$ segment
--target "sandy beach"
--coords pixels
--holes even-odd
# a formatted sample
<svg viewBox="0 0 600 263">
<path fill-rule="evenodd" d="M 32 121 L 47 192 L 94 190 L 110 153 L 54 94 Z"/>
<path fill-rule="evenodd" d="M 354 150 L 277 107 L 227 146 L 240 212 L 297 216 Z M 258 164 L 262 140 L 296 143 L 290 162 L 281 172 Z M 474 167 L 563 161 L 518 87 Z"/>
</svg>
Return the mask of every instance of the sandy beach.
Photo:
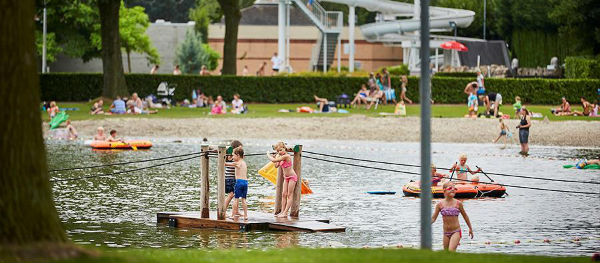
<svg viewBox="0 0 600 263">
<path fill-rule="evenodd" d="M 312 117 L 300 118 L 204 118 L 180 119 L 112 118 L 97 120 L 74 121 L 73 123 L 82 138 L 91 139 L 97 127 L 103 126 L 106 130 L 117 129 L 120 135 L 129 138 L 139 137 L 225 138 L 289 140 L 294 139 L 374 140 L 383 141 L 399 141 L 414 142 L 420 139 L 420 119 L 416 117 L 397 118 L 393 117 L 376 118 L 359 115 L 353 115 L 343 118 Z M 600 121 L 567 121 L 553 122 L 533 119 L 529 140 L 531 145 L 573 146 L 600 147 Z M 499 134 L 498 119 L 491 119 L 433 118 L 432 123 L 432 142 L 477 143 L 490 143 Z M 515 127 L 519 121 L 514 119 L 505 121 L 518 140 Z"/>
</svg>

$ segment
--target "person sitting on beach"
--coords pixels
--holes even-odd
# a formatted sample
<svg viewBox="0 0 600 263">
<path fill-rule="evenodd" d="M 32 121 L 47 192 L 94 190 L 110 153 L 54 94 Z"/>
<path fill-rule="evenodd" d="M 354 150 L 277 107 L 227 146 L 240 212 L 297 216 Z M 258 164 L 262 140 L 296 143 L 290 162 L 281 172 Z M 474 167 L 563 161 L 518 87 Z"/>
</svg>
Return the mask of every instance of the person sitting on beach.
<svg viewBox="0 0 600 263">
<path fill-rule="evenodd" d="M 198 92 L 198 94 L 199 94 L 197 98 L 196 105 L 198 107 L 205 107 L 209 104 L 207 104 L 208 98 L 203 92 Z"/>
<path fill-rule="evenodd" d="M 480 168 L 475 171 L 472 171 L 466 163 L 467 159 L 467 155 L 463 153 L 459 157 L 459 164 L 455 164 L 451 167 L 450 172 L 456 172 L 459 183 L 467 183 L 469 179 L 468 178 L 467 172 L 471 173 L 472 175 L 477 173 L 481 171 L 481 169 Z"/>
<path fill-rule="evenodd" d="M 512 135 L 509 130 L 508 126 L 504 123 L 502 118 L 499 119 L 499 124 L 500 132 L 499 136 L 494 140 L 491 142 L 496 143 L 502 136 L 503 138 L 504 144 L 503 148 L 506 148 L 507 138 L 512 136 Z"/>
<path fill-rule="evenodd" d="M 375 84 L 378 89 L 382 92 L 381 102 L 384 104 L 387 104 L 387 100 L 385 96 L 384 87 L 381 81 L 382 77 L 380 73 L 376 73 L 375 78 Z"/>
<path fill-rule="evenodd" d="M 456 193 L 457 188 L 455 186 L 453 182 L 447 182 L 442 185 L 444 192 L 444 199 L 436 204 L 431 220 L 432 224 L 436 221 L 437 217 L 441 212 L 443 221 L 443 246 L 445 250 L 456 251 L 457 246 L 460 244 L 460 240 L 462 237 L 462 232 L 459 220 L 457 215 L 461 214 L 469 229 L 469 236 L 473 239 L 474 235 L 470 220 L 463 206 L 462 202 L 454 198 Z"/>
<path fill-rule="evenodd" d="M 314 95 L 315 101 L 319 106 L 319 112 L 323 112 L 324 106 L 329 104 L 329 101 L 325 98 L 321 98 Z"/>
<path fill-rule="evenodd" d="M 96 102 L 95 102 L 91 108 L 90 114 L 92 115 L 103 114 L 104 114 L 103 107 L 103 100 L 101 99 Z"/>
<path fill-rule="evenodd" d="M 234 114 L 238 114 L 245 113 L 245 109 L 243 100 L 241 98 L 240 100 L 240 95 L 236 93 L 236 94 L 233 95 L 232 106 L 231 112 Z"/>
<path fill-rule="evenodd" d="M 369 95 L 366 100 L 371 103 L 368 104 L 370 105 L 367 105 L 366 109 L 370 109 L 376 102 L 377 104 L 379 100 L 383 100 L 384 94 L 378 87 L 378 86 L 376 83 L 370 86 Z"/>
<path fill-rule="evenodd" d="M 212 106 L 210 114 L 225 114 L 226 112 L 226 104 L 223 100 L 222 96 L 220 95 L 218 95 L 216 100 L 214 102 L 213 106 Z"/>
<path fill-rule="evenodd" d="M 78 138 L 78 134 L 77 131 L 73 125 L 72 125 L 70 120 L 67 120 L 66 123 L 66 128 L 68 132 L 68 139 L 73 140 Z"/>
<path fill-rule="evenodd" d="M 271 153 L 267 152 L 267 156 L 270 161 L 274 163 L 276 168 L 282 167 L 283 174 L 285 179 L 283 185 L 282 198 L 280 212 L 276 217 L 287 217 L 292 204 L 293 195 L 298 177 L 296 173 L 293 168 L 291 156 L 287 152 L 287 148 L 283 142 L 279 142 L 273 146 L 275 151 L 277 152 L 277 156 L 272 156 Z"/>
<path fill-rule="evenodd" d="M 137 93 L 133 93 L 131 99 L 130 99 L 136 108 L 143 109 L 144 107 L 143 101 L 142 100 L 138 95 Z"/>
<path fill-rule="evenodd" d="M 110 107 L 110 112 L 114 114 L 125 114 L 126 112 L 126 103 L 120 98 L 122 97 L 117 96 Z"/>
<path fill-rule="evenodd" d="M 563 116 L 590 116 L 594 110 L 594 105 L 593 105 L 583 97 L 580 98 L 582 105 L 583 110 L 582 112 L 576 111 L 575 110 L 572 112 L 563 114 Z"/>
<path fill-rule="evenodd" d="M 571 108 L 570 104 L 566 99 L 565 97 L 562 97 L 562 102 L 559 108 L 553 109 L 550 111 L 556 116 L 563 116 L 570 115 L 571 113 Z"/>
<path fill-rule="evenodd" d="M 122 139 L 117 138 L 117 131 L 115 130 L 111 130 L 110 132 L 110 136 L 105 140 L 108 142 L 123 142 L 124 144 L 124 140 Z"/>
<path fill-rule="evenodd" d="M 590 112 L 590 117 L 596 117 L 600 116 L 599 113 L 600 106 L 598 101 L 596 99 L 592 105 L 591 104 L 592 110 L 591 114 Z"/>
<path fill-rule="evenodd" d="M 155 110 L 143 110 L 143 109 L 136 106 L 134 105 L 136 104 L 132 103 L 130 105 L 129 103 L 129 108 L 127 111 L 128 114 L 155 114 L 159 111 Z"/>
<path fill-rule="evenodd" d="M 50 104 L 49 109 L 48 107 L 47 111 L 51 120 L 53 118 L 58 114 L 59 111 L 59 108 L 56 103 L 55 101 L 51 101 Z"/>
<path fill-rule="evenodd" d="M 369 94 L 369 92 L 367 89 L 365 84 L 363 84 L 362 83 L 361 88 L 357 93 L 355 97 L 352 101 L 350 105 L 356 107 L 356 104 L 360 105 L 362 103 L 367 104 L 367 98 Z"/>
<path fill-rule="evenodd" d="M 244 213 L 244 220 L 248 220 L 248 212 L 246 200 L 247 196 L 248 186 L 247 169 L 247 165 L 244 159 L 244 151 L 242 147 L 238 147 L 233 150 L 233 163 L 225 163 L 225 166 L 231 166 L 235 167 L 235 183 L 234 196 L 236 199 L 233 204 L 232 211 L 232 217 L 236 217 L 239 211 L 238 206 L 238 201 L 241 200 Z"/>
<path fill-rule="evenodd" d="M 96 141 L 106 141 L 107 139 L 104 133 L 104 128 L 102 127 L 98 127 L 97 130 L 97 132 L 93 139 Z"/>
<path fill-rule="evenodd" d="M 515 98 L 515 104 L 514 102 L 513 107 L 515 111 L 515 116 L 518 116 L 520 111 L 522 107 L 521 97 L 517 96 Z"/>
</svg>

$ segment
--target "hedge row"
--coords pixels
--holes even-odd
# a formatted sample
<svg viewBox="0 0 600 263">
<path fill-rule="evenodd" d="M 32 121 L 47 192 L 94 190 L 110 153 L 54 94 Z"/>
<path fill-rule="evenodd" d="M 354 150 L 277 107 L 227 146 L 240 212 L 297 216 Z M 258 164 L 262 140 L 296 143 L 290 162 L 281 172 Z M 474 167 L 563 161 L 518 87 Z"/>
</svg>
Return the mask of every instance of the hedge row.
<svg viewBox="0 0 600 263">
<path fill-rule="evenodd" d="M 600 58 L 593 59 L 589 58 L 577 57 L 567 57 L 565 61 L 566 74 L 565 74 L 567 78 L 591 78 L 600 79 Z"/>
<path fill-rule="evenodd" d="M 137 92 L 140 96 L 144 97 L 150 94 L 156 94 L 156 89 L 160 82 L 164 81 L 176 86 L 175 99 L 179 101 L 191 97 L 192 89 L 200 89 L 206 94 L 214 97 L 221 95 L 228 100 L 236 93 L 240 94 L 243 99 L 248 102 L 277 103 L 314 102 L 313 95 L 330 99 L 335 99 L 338 95 L 345 93 L 350 95 L 355 94 L 362 84 L 367 82 L 367 78 L 357 77 L 260 77 L 214 76 L 183 75 L 179 76 L 167 75 L 127 74 L 126 79 L 129 92 Z M 573 102 L 577 103 L 582 95 L 593 101 L 597 96 L 597 91 L 600 86 L 600 80 L 542 79 L 486 79 L 487 90 L 501 93 L 505 103 L 512 103 L 514 96 L 520 96 L 526 104 L 558 104 L 562 96 Z M 102 89 L 102 75 L 97 73 L 84 74 L 78 73 L 51 73 L 41 75 L 40 80 L 42 100 L 71 101 L 85 101 L 99 97 Z M 433 99 L 438 103 L 465 103 L 467 97 L 463 92 L 465 85 L 475 79 L 467 78 L 434 77 L 432 81 L 432 89 Z M 418 103 L 418 77 L 409 77 L 407 96 Z M 392 83 L 398 94 L 400 81 L 398 77 L 393 77 Z"/>
</svg>

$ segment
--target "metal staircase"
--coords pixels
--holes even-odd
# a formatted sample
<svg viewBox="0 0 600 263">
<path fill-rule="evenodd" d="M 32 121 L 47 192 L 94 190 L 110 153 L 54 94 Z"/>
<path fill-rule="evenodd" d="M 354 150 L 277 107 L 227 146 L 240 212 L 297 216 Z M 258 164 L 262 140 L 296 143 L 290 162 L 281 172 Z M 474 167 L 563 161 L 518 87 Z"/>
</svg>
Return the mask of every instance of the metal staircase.
<svg viewBox="0 0 600 263">
<path fill-rule="evenodd" d="M 311 5 L 307 5 L 310 0 L 292 0 L 307 16 L 317 27 L 321 32 L 316 44 L 313 48 L 310 63 L 310 70 L 323 70 L 329 69 L 333 61 L 339 36 L 343 27 L 343 16 L 342 12 L 334 11 L 327 11 L 315 0 L 313 0 Z"/>
</svg>

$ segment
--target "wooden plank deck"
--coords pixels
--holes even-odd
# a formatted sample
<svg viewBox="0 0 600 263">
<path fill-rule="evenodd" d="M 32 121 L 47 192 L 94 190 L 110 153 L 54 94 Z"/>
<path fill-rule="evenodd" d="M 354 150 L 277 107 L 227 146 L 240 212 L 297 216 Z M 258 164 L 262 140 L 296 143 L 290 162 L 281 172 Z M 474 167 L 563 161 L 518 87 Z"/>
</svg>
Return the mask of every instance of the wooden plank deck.
<svg viewBox="0 0 600 263">
<path fill-rule="evenodd" d="M 248 211 L 248 220 L 243 220 L 242 216 L 233 219 L 227 218 L 224 220 L 217 220 L 217 213 L 211 211 L 210 218 L 201 218 L 199 210 L 193 212 L 163 212 L 157 213 L 157 222 L 175 227 L 204 228 L 212 228 L 243 231 L 264 230 L 301 231 L 302 232 L 344 232 L 346 228 L 329 224 L 329 220 L 309 218 L 290 218 L 279 218 L 275 217 L 271 214 L 267 213 Z"/>
</svg>

